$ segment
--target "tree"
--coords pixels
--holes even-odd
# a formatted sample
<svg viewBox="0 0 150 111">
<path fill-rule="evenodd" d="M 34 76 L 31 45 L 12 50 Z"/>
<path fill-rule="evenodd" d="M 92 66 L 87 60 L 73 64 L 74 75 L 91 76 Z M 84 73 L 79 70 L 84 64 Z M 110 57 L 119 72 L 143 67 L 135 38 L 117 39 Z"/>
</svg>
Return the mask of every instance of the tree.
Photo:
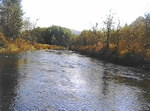
<svg viewBox="0 0 150 111">
<path fill-rule="evenodd" d="M 18 0 L 2 0 L 1 4 L 0 5 L 0 28 L 3 33 L 5 37 L 15 39 L 18 35 L 19 34 L 22 27 L 22 17 L 23 13 L 21 9 L 21 4 L 20 2 L 22 1 Z"/>
<path fill-rule="evenodd" d="M 150 36 L 150 13 L 146 14 L 145 15 L 145 19 L 146 31 L 146 35 L 148 39 Z"/>
<path fill-rule="evenodd" d="M 31 30 L 33 29 L 34 25 L 31 21 L 29 17 L 27 17 L 23 18 L 23 20 L 22 31 Z"/>
<path fill-rule="evenodd" d="M 150 13 L 146 13 L 148 14 L 145 14 L 145 27 L 146 35 L 147 43 L 146 47 L 150 47 Z"/>
<path fill-rule="evenodd" d="M 69 31 L 71 30 L 63 27 L 53 25 L 53 26 L 46 28 L 41 32 L 42 36 L 41 38 L 43 38 L 43 41 L 47 44 L 53 45 L 57 45 L 66 47 L 70 47 L 69 46 L 71 43 L 70 42 L 73 35 L 71 31 Z"/>
<path fill-rule="evenodd" d="M 105 21 L 104 22 L 104 23 L 106 27 L 106 47 L 108 51 L 109 49 L 109 42 L 110 34 L 113 24 L 114 13 L 110 12 L 112 11 L 110 9 L 109 15 L 106 15 L 107 17 Z"/>
<path fill-rule="evenodd" d="M 116 32 L 117 43 L 116 44 L 116 49 L 118 52 L 119 40 L 119 32 L 121 28 L 120 24 L 120 20 L 118 20 L 118 22 Z"/>
</svg>

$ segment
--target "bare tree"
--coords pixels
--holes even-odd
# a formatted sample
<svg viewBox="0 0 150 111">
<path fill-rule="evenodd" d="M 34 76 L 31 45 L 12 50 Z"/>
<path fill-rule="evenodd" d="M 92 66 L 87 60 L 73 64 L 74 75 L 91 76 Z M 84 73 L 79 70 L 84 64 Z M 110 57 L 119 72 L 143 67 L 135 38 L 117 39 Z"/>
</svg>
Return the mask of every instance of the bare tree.
<svg viewBox="0 0 150 111">
<path fill-rule="evenodd" d="M 113 14 L 111 10 L 110 10 L 108 15 L 105 16 L 107 17 L 105 21 L 103 22 L 106 27 L 106 45 L 108 51 L 109 49 L 109 45 L 110 33 L 112 29 L 114 23 L 113 22 L 114 16 L 114 12 Z"/>
<path fill-rule="evenodd" d="M 31 22 L 29 17 L 27 17 L 23 19 L 23 22 L 22 31 L 29 30 L 33 29 L 33 23 Z"/>
<path fill-rule="evenodd" d="M 116 31 L 117 33 L 116 37 L 117 39 L 116 48 L 118 51 L 119 41 L 119 32 L 121 28 L 120 24 L 120 20 L 118 20 L 118 22 Z"/>
<path fill-rule="evenodd" d="M 147 38 L 150 38 L 150 13 L 146 13 L 148 14 L 145 14 L 145 20 L 146 30 L 146 34 Z"/>
<path fill-rule="evenodd" d="M 31 30 L 35 28 L 36 28 L 37 22 L 39 19 L 35 19 L 37 20 L 35 22 L 31 22 L 30 18 L 29 17 L 25 17 L 23 20 L 23 22 L 22 31 Z"/>
</svg>

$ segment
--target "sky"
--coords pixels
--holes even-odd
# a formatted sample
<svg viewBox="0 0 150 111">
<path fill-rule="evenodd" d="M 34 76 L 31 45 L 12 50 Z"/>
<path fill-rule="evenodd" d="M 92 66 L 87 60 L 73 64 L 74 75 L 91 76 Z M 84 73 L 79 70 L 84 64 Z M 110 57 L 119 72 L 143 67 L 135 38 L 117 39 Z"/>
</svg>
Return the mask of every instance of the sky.
<svg viewBox="0 0 150 111">
<path fill-rule="evenodd" d="M 106 15 L 110 14 L 109 13 L 109 10 L 112 10 L 113 13 L 115 13 L 115 18 L 120 20 L 121 24 L 124 25 L 125 23 L 129 24 L 133 22 L 136 18 L 140 16 L 144 16 L 144 14 L 150 10 L 150 0 L 22 0 L 22 6 L 23 12 L 25 12 L 24 16 L 26 17 L 30 17 L 31 21 L 34 22 L 38 19 L 37 24 L 37 26 L 42 27 L 48 27 L 52 25 L 56 25 L 68 28 L 77 30 L 79 31 L 91 29 L 92 26 L 95 26 L 96 23 L 99 23 L 99 26 L 102 26 L 102 22 L 106 19 Z"/>
</svg>

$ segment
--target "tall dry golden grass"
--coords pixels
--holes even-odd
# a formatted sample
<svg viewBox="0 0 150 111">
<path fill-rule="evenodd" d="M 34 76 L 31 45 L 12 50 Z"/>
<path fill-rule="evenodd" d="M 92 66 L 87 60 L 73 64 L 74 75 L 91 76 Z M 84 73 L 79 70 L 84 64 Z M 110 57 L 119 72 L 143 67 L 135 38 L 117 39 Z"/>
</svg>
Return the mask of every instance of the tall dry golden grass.
<svg viewBox="0 0 150 111">
<path fill-rule="evenodd" d="M 61 50 L 65 49 L 64 47 L 52 45 L 42 44 L 37 43 L 33 43 L 29 41 L 27 41 L 23 39 L 20 37 L 19 37 L 14 40 L 8 40 L 4 37 L 2 33 L 0 33 L 0 43 L 4 45 L 0 48 L 0 53 L 6 53 L 17 52 L 21 51 L 34 50 L 50 49 Z"/>
</svg>

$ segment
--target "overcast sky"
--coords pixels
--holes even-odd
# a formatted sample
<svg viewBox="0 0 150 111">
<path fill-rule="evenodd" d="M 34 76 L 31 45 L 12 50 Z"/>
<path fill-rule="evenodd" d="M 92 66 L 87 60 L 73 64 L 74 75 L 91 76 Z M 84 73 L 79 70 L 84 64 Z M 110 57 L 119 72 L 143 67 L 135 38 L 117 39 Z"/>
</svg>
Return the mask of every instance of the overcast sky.
<svg viewBox="0 0 150 111">
<path fill-rule="evenodd" d="M 48 27 L 52 25 L 56 25 L 64 27 L 69 28 L 75 29 L 81 31 L 85 29 L 90 29 L 92 25 L 93 25 L 97 22 L 100 24 L 106 16 L 111 8 L 114 13 L 116 13 L 116 18 L 120 19 L 122 24 L 126 23 L 130 24 L 133 21 L 139 16 L 144 16 L 144 13 L 148 11 L 150 6 L 150 0 L 22 0 L 22 7 L 25 14 L 24 16 L 32 18 L 31 19 L 31 21 L 36 21 L 36 19 L 40 19 L 37 22 L 37 26 L 44 27 Z"/>
</svg>

